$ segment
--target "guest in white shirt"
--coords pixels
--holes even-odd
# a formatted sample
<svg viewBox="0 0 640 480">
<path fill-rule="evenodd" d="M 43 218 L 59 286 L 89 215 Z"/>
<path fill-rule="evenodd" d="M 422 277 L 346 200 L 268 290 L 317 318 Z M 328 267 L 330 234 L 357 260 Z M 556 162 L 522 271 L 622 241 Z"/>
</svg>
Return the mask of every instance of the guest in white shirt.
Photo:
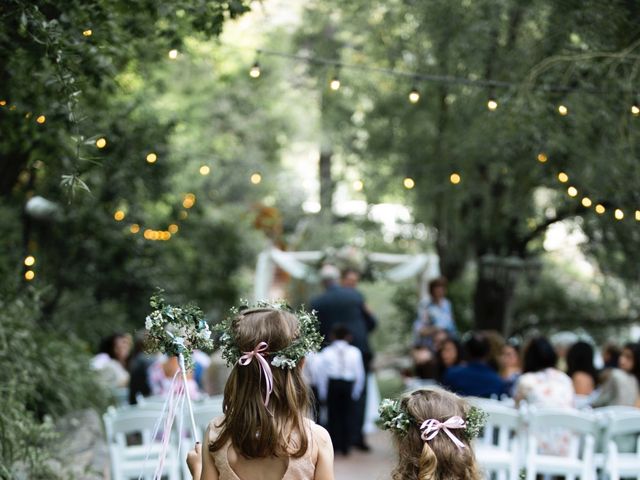
<svg viewBox="0 0 640 480">
<path fill-rule="evenodd" d="M 331 336 L 332 343 L 319 353 L 317 363 L 319 376 L 318 383 L 318 392 L 321 402 L 326 403 L 328 416 L 328 431 L 331 437 L 335 452 L 339 452 L 348 455 L 353 436 L 355 406 L 362 393 L 365 382 L 365 374 L 361 352 L 358 348 L 350 345 L 351 334 L 347 327 L 337 323 L 332 329 Z"/>
</svg>

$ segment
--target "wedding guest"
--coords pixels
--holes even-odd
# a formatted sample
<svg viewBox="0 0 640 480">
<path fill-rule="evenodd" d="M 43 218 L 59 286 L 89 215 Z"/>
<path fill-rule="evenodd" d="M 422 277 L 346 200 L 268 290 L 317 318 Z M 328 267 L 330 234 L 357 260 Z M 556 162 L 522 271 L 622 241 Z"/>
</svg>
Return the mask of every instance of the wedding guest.
<svg viewBox="0 0 640 480">
<path fill-rule="evenodd" d="M 120 389 L 125 388 L 129 385 L 130 376 L 127 370 L 127 365 L 131 348 L 131 340 L 129 336 L 121 333 L 115 333 L 103 339 L 100 344 L 100 352 L 92 359 L 91 364 L 92 368 L 98 371 L 101 380 L 108 388 L 115 389 Z"/>
<path fill-rule="evenodd" d="M 576 395 L 587 396 L 593 392 L 596 386 L 597 380 L 597 373 L 594 364 L 594 349 L 588 342 L 580 341 L 572 345 L 569 349 L 566 356 L 567 368 L 567 374 L 571 377 Z"/>
<path fill-rule="evenodd" d="M 513 390 L 517 381 L 517 380 L 522 373 L 522 368 L 520 358 L 520 349 L 518 344 L 514 342 L 508 342 L 504 344 L 500 358 L 500 368 L 499 372 L 501 377 L 506 383 L 509 394 L 513 396 Z"/>
<path fill-rule="evenodd" d="M 601 385 L 599 393 L 591 403 L 592 407 L 598 407 L 618 405 L 623 406 L 640 406 L 638 401 L 639 393 L 640 365 L 640 346 L 636 343 L 629 343 L 624 346 L 621 352 L 619 359 L 618 368 L 612 368 L 605 370 L 601 376 Z"/>
<path fill-rule="evenodd" d="M 574 404 L 574 391 L 572 382 L 569 376 L 556 368 L 558 357 L 552 345 L 545 337 L 539 336 L 530 340 L 524 349 L 523 360 L 523 373 L 519 378 L 516 384 L 514 398 L 517 404 L 525 400 L 529 406 L 540 407 L 572 408 Z M 569 454 L 571 435 L 568 431 L 550 429 L 549 433 L 543 437 L 538 438 L 539 451 L 541 453 L 565 456 Z"/>
<path fill-rule="evenodd" d="M 483 333 L 475 332 L 464 344 L 465 354 L 468 361 L 467 365 L 454 366 L 448 369 L 443 377 L 442 384 L 453 392 L 463 396 L 496 397 L 506 393 L 506 385 L 495 370 L 489 366 L 487 362 L 490 351 L 489 341 Z"/>
<path fill-rule="evenodd" d="M 618 360 L 620 356 L 621 351 L 619 346 L 615 343 L 611 342 L 607 342 L 602 349 L 602 358 L 604 365 L 604 369 L 611 368 L 617 368 L 618 364 Z"/>
<path fill-rule="evenodd" d="M 318 393 L 320 401 L 327 405 L 328 423 L 328 431 L 334 447 L 334 451 L 348 456 L 354 434 L 352 430 L 354 426 L 352 419 L 356 412 L 357 402 L 362 394 L 366 377 L 360 350 L 350 344 L 352 337 L 350 331 L 343 325 L 337 324 L 332 328 L 331 339 L 331 344 L 323 349 L 320 353 L 317 360 L 317 370 L 320 374 L 318 381 Z"/>
<path fill-rule="evenodd" d="M 149 384 L 149 369 L 153 363 L 158 359 L 156 354 L 145 353 L 146 331 L 138 331 L 134 337 L 134 345 L 129 366 L 130 381 L 129 388 L 129 404 L 136 404 L 138 396 L 144 397 L 151 395 L 151 388 Z"/>
<path fill-rule="evenodd" d="M 414 344 L 419 344 L 434 349 L 434 342 L 433 337 L 437 331 L 442 330 L 446 331 L 449 335 L 456 336 L 457 330 L 453 314 L 453 310 L 450 300 L 446 298 L 447 290 L 447 281 L 445 277 L 440 277 L 431 281 L 428 288 L 430 297 L 421 301 L 418 306 L 418 317 L 414 323 L 413 327 L 414 337 Z"/>
<path fill-rule="evenodd" d="M 149 371 L 149 382 L 151 389 L 152 395 L 168 395 L 171 391 L 172 382 L 179 369 L 179 364 L 178 357 L 174 356 L 164 356 L 150 366 Z M 192 400 L 200 398 L 200 390 L 197 383 L 194 378 L 193 371 L 189 371 L 187 375 L 187 386 Z M 182 385 L 181 381 L 174 384 L 174 389 Z"/>
<path fill-rule="evenodd" d="M 463 358 L 462 351 L 462 347 L 459 341 L 455 338 L 449 337 L 441 345 L 436 356 L 436 362 L 438 369 L 438 375 L 437 379 L 440 383 L 449 369 L 462 363 Z"/>
</svg>

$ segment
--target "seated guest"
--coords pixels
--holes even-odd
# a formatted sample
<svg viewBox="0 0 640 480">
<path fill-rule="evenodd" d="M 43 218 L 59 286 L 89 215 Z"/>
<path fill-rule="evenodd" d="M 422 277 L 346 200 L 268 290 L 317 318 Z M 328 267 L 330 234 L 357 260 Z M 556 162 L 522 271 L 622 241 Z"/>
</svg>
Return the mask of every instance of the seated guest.
<svg viewBox="0 0 640 480">
<path fill-rule="evenodd" d="M 569 349 L 566 356 L 567 368 L 567 373 L 572 380 L 576 395 L 587 396 L 593 392 L 596 386 L 596 370 L 593 362 L 594 354 L 593 346 L 583 341 L 579 341 L 572 345 Z"/>
<path fill-rule="evenodd" d="M 640 354 L 640 344 L 628 343 L 623 348 L 618 361 L 619 368 L 612 368 L 605 370 L 601 376 L 602 385 L 598 394 L 591 404 L 594 407 L 612 406 L 616 405 L 623 406 L 639 406 Z"/>
<path fill-rule="evenodd" d="M 574 404 L 574 391 L 572 382 L 569 376 L 555 367 L 558 360 L 556 352 L 550 342 L 545 338 L 541 336 L 530 340 L 524 349 L 523 362 L 523 373 L 519 378 L 516 384 L 514 397 L 517 404 L 525 400 L 530 406 L 540 407 L 572 408 Z M 538 438 L 539 453 L 564 456 L 568 455 L 571 441 L 571 433 L 564 430 L 550 429 L 547 435 Z"/>
<path fill-rule="evenodd" d="M 449 369 L 462 363 L 462 347 L 459 341 L 455 338 L 449 337 L 441 343 L 440 348 L 437 350 L 436 359 L 438 371 L 438 375 L 437 379 L 441 384 L 445 374 Z"/>
<path fill-rule="evenodd" d="M 499 372 L 501 377 L 506 383 L 509 394 L 513 395 L 513 390 L 518 379 L 522 372 L 520 357 L 520 349 L 518 344 L 512 341 L 510 341 L 504 344 L 500 358 L 500 368 Z"/>
<path fill-rule="evenodd" d="M 490 352 L 490 342 L 483 333 L 473 333 L 464 345 L 465 351 L 468 361 L 466 365 L 450 367 L 444 375 L 442 384 L 459 395 L 484 397 L 488 398 L 493 396 L 498 397 L 506 392 L 506 385 L 495 370 L 490 367 L 487 362 Z"/>
</svg>

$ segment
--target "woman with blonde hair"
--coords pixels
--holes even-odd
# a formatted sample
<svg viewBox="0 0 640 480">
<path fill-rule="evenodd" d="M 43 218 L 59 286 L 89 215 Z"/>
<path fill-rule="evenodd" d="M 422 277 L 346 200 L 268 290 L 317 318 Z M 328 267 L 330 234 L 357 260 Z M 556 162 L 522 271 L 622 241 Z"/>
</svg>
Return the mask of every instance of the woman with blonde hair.
<svg viewBox="0 0 640 480">
<path fill-rule="evenodd" d="M 311 405 L 308 390 L 303 378 L 302 369 L 305 355 L 319 348 L 321 340 L 314 316 L 304 311 L 295 314 L 280 306 L 263 306 L 242 311 L 222 323 L 218 329 L 223 356 L 233 367 L 225 387 L 223 406 L 224 415 L 211 421 L 204 437 L 206 448 L 202 451 L 198 444 L 189 454 L 187 462 L 195 480 L 333 480 L 333 448 L 327 431 L 309 419 Z"/>
<path fill-rule="evenodd" d="M 461 398 L 454 394 L 444 390 L 435 388 L 424 388 L 405 394 L 398 400 L 384 400 L 380 407 L 382 429 L 391 430 L 398 455 L 398 461 L 392 473 L 392 480 L 481 480 L 481 476 L 470 441 L 478 434 L 484 424 L 485 414 L 475 407 L 471 407 Z"/>
</svg>

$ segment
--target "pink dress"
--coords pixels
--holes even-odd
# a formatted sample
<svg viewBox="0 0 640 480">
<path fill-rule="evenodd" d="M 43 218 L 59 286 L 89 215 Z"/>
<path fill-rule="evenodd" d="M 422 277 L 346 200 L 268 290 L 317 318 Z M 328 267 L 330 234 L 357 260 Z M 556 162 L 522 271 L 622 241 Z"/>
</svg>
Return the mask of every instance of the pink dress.
<svg viewBox="0 0 640 480">
<path fill-rule="evenodd" d="M 309 428 L 309 446 L 303 456 L 299 458 L 289 457 L 287 468 L 281 480 L 313 480 L 315 475 L 315 465 L 312 458 L 312 444 L 313 438 L 311 432 L 312 420 L 307 420 Z M 219 480 L 251 480 L 240 478 L 231 467 L 228 457 L 228 452 L 232 442 L 228 441 L 224 447 L 212 453 L 215 465 L 219 473 Z M 216 426 L 220 423 L 220 417 L 211 421 L 209 425 L 210 436 L 205 444 L 205 449 L 207 444 L 215 440 L 218 430 Z"/>
</svg>

